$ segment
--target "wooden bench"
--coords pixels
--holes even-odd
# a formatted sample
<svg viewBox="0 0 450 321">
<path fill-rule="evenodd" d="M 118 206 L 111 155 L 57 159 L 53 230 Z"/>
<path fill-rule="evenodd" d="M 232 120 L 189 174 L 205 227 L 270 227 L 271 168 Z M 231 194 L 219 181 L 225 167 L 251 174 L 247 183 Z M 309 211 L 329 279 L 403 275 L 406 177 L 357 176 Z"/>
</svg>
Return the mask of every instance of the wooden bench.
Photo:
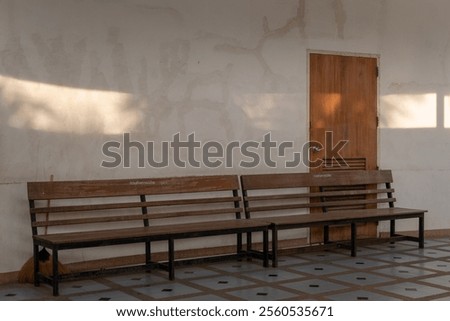
<svg viewBox="0 0 450 321">
<path fill-rule="evenodd" d="M 130 179 L 32 182 L 27 183 L 33 241 L 35 286 L 39 286 L 41 280 L 47 281 L 53 285 L 53 295 L 59 295 L 59 281 L 70 277 L 58 274 L 58 254 L 61 250 L 108 246 L 121 244 L 138 243 L 145 245 L 145 264 L 140 266 L 146 269 L 157 267 L 168 270 L 170 279 L 174 279 L 174 240 L 191 238 L 232 234 L 237 236 L 236 255 L 252 255 L 251 244 L 247 244 L 247 251 L 243 249 L 242 233 L 263 232 L 263 253 L 259 252 L 259 258 L 262 254 L 264 267 L 268 265 L 268 222 L 244 219 L 238 176 L 225 175 L 223 176 L 202 176 L 144 179 Z M 168 241 L 168 263 L 152 262 L 150 244 L 155 241 Z M 40 246 L 52 250 L 53 275 L 46 277 L 39 270 L 39 257 Z"/>
<path fill-rule="evenodd" d="M 395 220 L 413 218 L 419 218 L 418 237 L 402 236 L 402 238 L 417 241 L 422 249 L 424 245 L 424 214 L 426 210 L 402 208 L 395 207 L 394 190 L 391 185 L 393 181 L 392 174 L 390 170 L 368 171 L 354 170 L 356 171 L 341 171 L 317 173 L 271 174 L 247 175 L 240 176 L 244 200 L 244 206 L 247 219 L 260 219 L 271 222 L 272 240 L 272 264 L 277 267 L 278 230 L 301 228 L 323 227 L 323 243 L 329 243 L 329 226 L 346 224 L 351 226 L 351 237 L 350 244 L 352 256 L 356 256 L 357 224 L 367 222 L 390 221 L 390 233 L 391 239 L 400 237 L 395 231 Z"/>
</svg>

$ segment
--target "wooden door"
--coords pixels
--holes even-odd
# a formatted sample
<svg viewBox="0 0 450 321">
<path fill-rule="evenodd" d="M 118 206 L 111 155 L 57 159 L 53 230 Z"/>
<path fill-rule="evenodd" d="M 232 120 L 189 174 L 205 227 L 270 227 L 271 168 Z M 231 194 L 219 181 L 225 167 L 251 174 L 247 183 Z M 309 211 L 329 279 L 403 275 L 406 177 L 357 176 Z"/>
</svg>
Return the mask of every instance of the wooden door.
<svg viewBox="0 0 450 321">
<path fill-rule="evenodd" d="M 376 58 L 366 57 L 320 54 L 311 53 L 310 58 L 310 140 L 315 143 L 310 150 L 311 172 L 364 169 L 377 169 L 377 84 L 378 70 Z M 350 232 L 348 227 L 330 228 L 330 241 L 350 239 Z M 358 237 L 376 237 L 376 223 L 372 223 L 362 226 L 358 226 Z M 323 229 L 316 228 L 311 230 L 311 242 L 321 242 L 323 238 Z"/>
</svg>

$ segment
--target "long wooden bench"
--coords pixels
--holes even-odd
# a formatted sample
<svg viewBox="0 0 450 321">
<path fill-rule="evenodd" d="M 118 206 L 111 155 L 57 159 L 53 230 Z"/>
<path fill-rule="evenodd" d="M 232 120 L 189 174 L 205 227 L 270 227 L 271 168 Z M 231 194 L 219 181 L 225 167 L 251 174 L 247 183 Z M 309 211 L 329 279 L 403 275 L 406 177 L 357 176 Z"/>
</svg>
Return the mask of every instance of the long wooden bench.
<svg viewBox="0 0 450 321">
<path fill-rule="evenodd" d="M 247 250 L 243 249 L 242 233 L 263 232 L 263 253 L 259 252 L 259 258 L 262 254 L 264 267 L 268 265 L 269 223 L 244 219 L 238 176 L 230 175 L 222 176 L 198 176 L 148 179 L 132 179 L 28 182 L 28 194 L 33 240 L 34 264 L 34 282 L 37 287 L 42 279 L 52 284 L 54 296 L 59 295 L 59 282 L 67 277 L 58 272 L 58 255 L 61 250 L 108 246 L 121 244 L 142 243 L 145 249 L 145 264 L 140 267 L 148 269 L 156 267 L 168 269 L 170 279 L 174 279 L 174 265 L 175 257 L 174 240 L 181 239 L 232 234 L 236 234 L 236 255 L 250 255 L 255 252 L 251 248 L 251 244 L 247 244 Z M 52 251 L 53 275 L 48 277 L 39 272 L 39 253 L 41 246 Z M 151 245 L 155 241 L 168 241 L 168 263 L 152 262 Z"/>
<path fill-rule="evenodd" d="M 424 215 L 427 210 L 400 208 L 395 206 L 394 190 L 391 185 L 393 181 L 392 174 L 390 170 L 368 171 L 354 170 L 356 171 L 341 171 L 317 173 L 295 173 L 244 175 L 240 177 L 244 200 L 244 206 L 247 219 L 260 219 L 271 222 L 272 240 L 272 264 L 277 267 L 278 235 L 279 230 L 300 228 L 323 227 L 323 243 L 329 243 L 329 226 L 346 224 L 351 226 L 351 235 L 350 244 L 352 256 L 356 256 L 357 230 L 357 224 L 390 220 L 390 233 L 391 239 L 400 237 L 395 230 L 395 220 L 413 218 L 419 218 L 418 237 L 402 236 L 402 238 L 417 241 L 422 249 L 424 245 Z"/>
</svg>

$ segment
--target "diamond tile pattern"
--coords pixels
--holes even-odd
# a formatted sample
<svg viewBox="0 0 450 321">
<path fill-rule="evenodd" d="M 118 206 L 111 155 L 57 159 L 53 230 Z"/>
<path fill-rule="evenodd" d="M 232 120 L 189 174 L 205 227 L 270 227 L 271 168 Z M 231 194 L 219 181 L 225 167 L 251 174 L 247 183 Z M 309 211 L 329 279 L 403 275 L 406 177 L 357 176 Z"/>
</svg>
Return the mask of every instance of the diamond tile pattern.
<svg viewBox="0 0 450 321">
<path fill-rule="evenodd" d="M 349 256 L 348 250 L 341 249 L 282 255 L 278 268 L 263 268 L 259 261 L 228 261 L 181 266 L 176 268 L 176 280 L 170 282 L 165 271 L 153 271 L 149 273 L 122 274 L 62 283 L 60 289 L 61 295 L 54 299 L 50 286 L 43 284 L 38 288 L 30 284 L 6 284 L 0 286 L 0 300 L 90 300 L 112 301 L 141 300 L 174 300 L 205 301 L 240 300 L 268 301 L 287 300 L 389 301 L 394 300 L 450 300 L 450 238 L 428 239 L 423 250 L 418 249 L 416 243 L 407 241 L 401 242 L 369 245 L 359 247 L 357 257 L 353 258 Z"/>
</svg>

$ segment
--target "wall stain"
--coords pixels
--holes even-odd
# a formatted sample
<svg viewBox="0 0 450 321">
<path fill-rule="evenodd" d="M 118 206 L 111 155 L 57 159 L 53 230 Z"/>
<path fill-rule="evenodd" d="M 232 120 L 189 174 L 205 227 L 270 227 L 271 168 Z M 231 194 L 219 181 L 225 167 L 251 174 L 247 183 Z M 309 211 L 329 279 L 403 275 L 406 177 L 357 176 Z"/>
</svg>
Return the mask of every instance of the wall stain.
<svg viewBox="0 0 450 321">
<path fill-rule="evenodd" d="M 333 0 L 333 4 L 332 4 L 335 16 L 335 20 L 337 31 L 338 38 L 343 39 L 344 39 L 344 32 L 346 20 L 347 19 L 344 7 L 342 0 Z"/>
<path fill-rule="evenodd" d="M 9 1 L 5 6 L 6 11 L 8 12 L 6 22 L 7 33 L 9 36 L 3 49 L 0 50 L 0 67 L 3 67 L 2 73 L 12 76 L 19 79 L 28 77 L 33 75 L 30 65 L 26 56 L 26 52 L 22 44 L 23 40 L 18 33 L 16 29 L 15 12 L 15 5 L 14 1 Z"/>
<path fill-rule="evenodd" d="M 105 89 L 110 87 L 109 86 L 107 80 L 104 74 L 101 70 L 102 63 L 102 59 L 100 58 L 98 53 L 96 51 L 92 51 L 89 55 L 89 64 L 90 76 L 88 86 L 90 88 L 101 88 Z"/>
<path fill-rule="evenodd" d="M 140 60 L 139 64 L 140 66 L 138 74 L 138 79 L 137 83 L 138 93 L 140 96 L 144 97 L 148 96 L 149 81 L 148 80 L 148 63 L 146 57 L 142 57 Z"/>
<path fill-rule="evenodd" d="M 44 81 L 59 85 L 69 86 L 75 86 L 79 85 L 80 81 L 82 67 L 86 54 L 87 48 L 86 40 L 82 39 L 73 44 L 73 47 L 68 50 L 66 48 L 66 44 L 62 36 L 62 35 L 46 40 L 45 41 L 39 33 L 34 33 L 31 38 L 34 45 L 43 63 L 44 68 L 47 73 L 47 77 Z"/>
<path fill-rule="evenodd" d="M 30 65 L 25 54 L 25 50 L 23 49 L 22 42 L 21 38 L 12 35 L 8 40 L 4 48 L 0 51 L 0 55 L 1 65 L 5 74 L 10 75 L 16 78 L 21 79 L 25 79 L 28 77 L 33 75 Z"/>
<path fill-rule="evenodd" d="M 160 80 L 155 90 L 153 90 L 147 98 L 144 94 L 143 99 L 148 99 L 150 109 L 147 113 L 148 117 L 144 124 L 151 133 L 151 137 L 158 137 L 160 133 L 161 125 L 165 123 L 171 116 L 174 110 L 180 105 L 174 102 L 169 99 L 169 91 L 175 83 L 178 77 L 186 74 L 190 50 L 190 43 L 185 40 L 180 39 L 161 44 L 159 55 L 159 72 Z M 143 76 L 141 74 L 141 86 L 145 85 Z M 145 91 L 144 87 L 140 89 Z"/>
<path fill-rule="evenodd" d="M 305 17 L 306 13 L 306 9 L 305 0 L 299 0 L 297 11 L 297 22 L 300 33 L 303 38 L 306 38 L 306 32 L 305 30 L 306 26 Z"/>
<path fill-rule="evenodd" d="M 113 75 L 113 82 L 116 90 L 124 92 L 132 92 L 133 87 L 132 85 L 130 73 L 126 56 L 125 46 L 120 40 L 120 32 L 119 28 L 113 27 L 109 27 L 107 37 L 107 42 L 111 47 L 111 59 Z"/>
</svg>

